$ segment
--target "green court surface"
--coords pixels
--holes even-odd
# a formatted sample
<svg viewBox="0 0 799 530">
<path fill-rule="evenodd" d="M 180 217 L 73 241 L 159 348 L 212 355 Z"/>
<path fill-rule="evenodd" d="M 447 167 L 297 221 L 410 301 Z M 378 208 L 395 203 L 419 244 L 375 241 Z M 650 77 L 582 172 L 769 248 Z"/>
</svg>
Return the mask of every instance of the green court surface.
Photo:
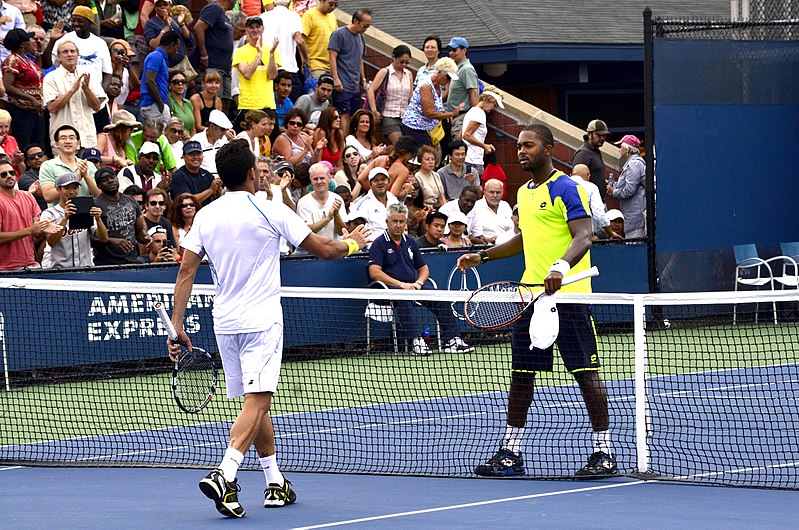
<svg viewBox="0 0 799 530">
<path fill-rule="evenodd" d="M 328 358 L 284 363 L 278 392 L 274 399 L 273 416 L 381 403 L 391 403 L 506 391 L 509 379 L 510 351 L 508 342 L 480 345 L 476 352 L 467 355 L 437 354 L 427 357 L 400 355 L 364 355 Z M 222 383 L 210 405 L 198 414 L 185 414 L 175 405 L 171 392 L 171 374 L 166 372 L 153 375 L 21 387 L 0 393 L 0 413 L 4 426 L 0 434 L 0 445 L 5 445 L 218 422 L 231 422 L 240 407 L 240 400 L 228 400 Z M 794 324 L 770 324 L 703 327 L 680 327 L 647 332 L 649 376 L 654 376 L 782 364 L 796 360 L 797 340 Z M 634 375 L 634 352 L 631 332 L 599 335 L 599 347 L 605 380 L 633 379 Z M 543 387 L 570 384 L 574 381 L 556 360 L 554 373 L 539 375 L 538 386 Z"/>
</svg>

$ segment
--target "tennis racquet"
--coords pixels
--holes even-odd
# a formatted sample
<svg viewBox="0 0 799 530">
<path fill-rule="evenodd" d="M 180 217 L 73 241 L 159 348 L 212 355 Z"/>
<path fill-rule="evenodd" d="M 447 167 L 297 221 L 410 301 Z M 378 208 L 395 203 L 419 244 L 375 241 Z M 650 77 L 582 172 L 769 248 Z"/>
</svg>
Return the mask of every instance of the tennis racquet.
<svg viewBox="0 0 799 530">
<path fill-rule="evenodd" d="M 545 291 L 534 292 L 532 288 L 543 288 L 542 284 L 531 285 L 510 281 L 501 281 L 488 284 L 475 291 L 464 304 L 464 313 L 467 322 L 474 327 L 485 330 L 497 329 L 508 325 L 518 320 L 527 309 L 536 302 L 539 297 L 543 295 Z M 595 266 L 585 271 L 573 274 L 563 278 L 562 285 L 567 285 L 591 277 L 597 276 L 599 272 Z"/>
<path fill-rule="evenodd" d="M 449 276 L 447 290 L 470 291 L 474 291 L 482 286 L 480 276 L 476 268 L 471 268 L 464 272 L 460 271 L 456 264 L 451 271 Z M 464 303 L 455 301 L 450 304 L 454 316 L 461 320 L 465 320 L 465 316 L 463 312 L 464 308 Z"/>
<path fill-rule="evenodd" d="M 172 375 L 172 390 L 173 396 L 179 408 L 188 413 L 197 413 L 207 406 L 215 394 L 218 376 L 216 363 L 212 355 L 200 348 L 193 346 L 191 351 L 182 346 L 180 355 L 174 365 Z M 163 305 L 159 302 L 155 306 L 155 311 L 167 331 L 169 338 L 174 342 L 178 342 L 178 335 Z"/>
</svg>

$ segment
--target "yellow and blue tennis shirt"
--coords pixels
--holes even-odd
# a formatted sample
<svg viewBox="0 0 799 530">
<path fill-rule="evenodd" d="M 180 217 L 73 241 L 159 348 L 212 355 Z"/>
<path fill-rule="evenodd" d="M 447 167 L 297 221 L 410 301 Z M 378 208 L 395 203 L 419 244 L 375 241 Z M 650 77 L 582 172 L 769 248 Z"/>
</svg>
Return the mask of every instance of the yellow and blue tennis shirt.
<svg viewBox="0 0 799 530">
<path fill-rule="evenodd" d="M 567 222 L 591 216 L 586 190 L 560 171 L 554 170 L 545 182 L 535 187 L 531 179 L 519 188 L 517 196 L 519 219 L 519 227 L 523 237 L 523 247 L 525 259 L 525 271 L 521 279 L 522 283 L 537 284 L 543 283 L 553 263 L 562 258 L 573 239 Z M 591 292 L 590 280 L 585 280 L 562 287 L 562 292 Z M 580 262 L 572 268 L 571 273 L 590 269 L 590 253 L 587 252 Z"/>
</svg>

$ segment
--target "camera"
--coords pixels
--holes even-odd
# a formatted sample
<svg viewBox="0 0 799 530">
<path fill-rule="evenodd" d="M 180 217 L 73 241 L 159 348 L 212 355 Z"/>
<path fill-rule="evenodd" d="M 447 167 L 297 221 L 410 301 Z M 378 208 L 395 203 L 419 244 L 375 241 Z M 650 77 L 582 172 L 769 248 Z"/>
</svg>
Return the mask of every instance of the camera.
<svg viewBox="0 0 799 530">
<path fill-rule="evenodd" d="M 164 249 L 168 249 L 170 250 L 174 249 L 174 244 L 172 241 L 168 240 L 163 243 L 162 250 Z"/>
</svg>

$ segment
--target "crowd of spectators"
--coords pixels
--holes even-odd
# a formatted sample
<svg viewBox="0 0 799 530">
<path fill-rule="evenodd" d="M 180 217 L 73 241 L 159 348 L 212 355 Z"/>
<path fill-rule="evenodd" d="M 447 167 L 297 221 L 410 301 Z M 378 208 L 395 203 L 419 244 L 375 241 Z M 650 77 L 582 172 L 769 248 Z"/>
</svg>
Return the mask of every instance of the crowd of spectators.
<svg viewBox="0 0 799 530">
<path fill-rule="evenodd" d="M 515 233 L 511 207 L 504 199 L 504 181 L 483 178 L 483 157 L 496 151 L 487 140 L 487 114 L 503 106 L 502 96 L 481 84 L 468 58 L 468 39 L 453 36 L 445 47 L 436 35 L 422 42 L 427 62 L 416 73 L 410 69 L 410 49 L 402 44 L 393 50 L 391 63 L 367 80 L 363 64 L 366 47 L 363 35 L 373 22 L 370 10 L 356 10 L 350 23 L 339 28 L 334 13 L 337 2 L 242 1 L 234 12 L 234 0 L 210 0 L 195 17 L 183 0 L 93 3 L 41 1 L 41 12 L 27 9 L 38 4 L 21 0 L 3 4 L 0 52 L 2 68 L 0 123 L 0 162 L 12 168 L 3 174 L 0 210 L 0 270 L 39 266 L 52 267 L 162 262 L 181 259 L 180 238 L 190 230 L 195 212 L 225 192 L 216 172 L 215 153 L 235 138 L 244 139 L 258 159 L 263 193 L 295 210 L 316 232 L 339 237 L 348 226 L 366 223 L 376 236 L 386 229 L 386 208 L 399 202 L 408 208 L 407 234 L 441 247 L 496 243 Z M 641 209 L 640 160 L 634 140 L 623 144 L 629 172 L 607 192 L 621 199 L 630 232 L 639 235 L 639 216 L 629 208 Z M 603 121 L 593 121 L 583 150 L 592 178 L 604 168 L 596 150 L 608 132 Z M 85 212 L 75 204 L 78 197 L 93 197 L 95 206 Z M 77 216 L 90 219 L 84 228 L 69 228 Z M 615 236 L 607 222 L 601 227 L 607 237 Z"/>
</svg>

